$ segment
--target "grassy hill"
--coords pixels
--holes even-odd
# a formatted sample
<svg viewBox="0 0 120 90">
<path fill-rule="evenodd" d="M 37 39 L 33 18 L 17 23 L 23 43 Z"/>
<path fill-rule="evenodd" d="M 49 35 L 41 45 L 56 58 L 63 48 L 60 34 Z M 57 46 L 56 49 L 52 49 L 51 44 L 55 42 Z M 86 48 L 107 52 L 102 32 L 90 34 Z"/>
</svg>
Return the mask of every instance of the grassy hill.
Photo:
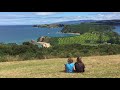
<svg viewBox="0 0 120 90">
<path fill-rule="evenodd" d="M 57 58 L 53 59 L 39 60 L 19 61 L 7 62 L 0 62 L 0 78 L 120 78 L 120 55 L 110 55 L 108 56 L 98 56 L 84 57 L 82 58 L 84 63 L 85 63 L 86 67 L 86 68 L 84 73 L 67 73 L 63 72 L 64 70 L 64 63 L 66 63 L 67 59 L 68 58 Z M 75 62 L 75 57 L 74 60 Z"/>
<path fill-rule="evenodd" d="M 97 40 L 98 42 L 99 40 L 100 35 L 96 33 L 86 33 L 84 34 L 75 36 L 67 37 L 62 37 L 58 38 L 58 37 L 53 39 L 52 42 L 49 43 L 54 44 L 62 45 L 65 44 L 63 45 L 69 44 L 67 45 L 74 44 L 84 44 L 82 45 L 87 44 L 98 44 Z M 103 33 L 101 40 L 102 39 L 103 42 L 108 42 L 106 41 L 110 39 L 108 35 L 104 35 Z"/>
</svg>

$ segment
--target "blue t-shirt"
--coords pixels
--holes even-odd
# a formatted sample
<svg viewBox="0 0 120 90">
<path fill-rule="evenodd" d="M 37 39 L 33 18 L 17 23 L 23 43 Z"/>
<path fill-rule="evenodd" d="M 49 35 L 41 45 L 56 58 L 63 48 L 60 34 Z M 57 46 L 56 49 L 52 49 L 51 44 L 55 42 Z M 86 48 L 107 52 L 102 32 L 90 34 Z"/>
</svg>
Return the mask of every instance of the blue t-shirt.
<svg viewBox="0 0 120 90">
<path fill-rule="evenodd" d="M 74 63 L 67 63 L 68 64 L 65 64 L 67 74 L 68 73 L 72 73 L 74 70 Z"/>
</svg>

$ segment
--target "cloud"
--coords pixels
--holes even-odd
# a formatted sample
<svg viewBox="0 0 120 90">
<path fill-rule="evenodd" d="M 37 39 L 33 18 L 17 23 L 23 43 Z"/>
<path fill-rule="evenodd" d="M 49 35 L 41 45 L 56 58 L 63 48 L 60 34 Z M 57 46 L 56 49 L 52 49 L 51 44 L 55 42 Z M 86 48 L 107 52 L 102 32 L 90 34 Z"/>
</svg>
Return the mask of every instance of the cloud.
<svg viewBox="0 0 120 90">
<path fill-rule="evenodd" d="M 63 19 L 64 21 L 69 20 L 69 21 L 72 20 L 109 20 L 116 19 L 120 19 L 120 12 L 101 12 L 99 13 L 95 14 L 97 13 L 93 14 L 90 14 L 86 16 L 82 15 L 74 16 L 65 16 L 60 19 Z"/>
<path fill-rule="evenodd" d="M 82 17 L 80 16 L 62 16 L 60 17 L 46 17 L 43 19 L 49 19 L 60 20 L 58 19 L 65 20 L 75 20 L 82 19 Z"/>
<path fill-rule="evenodd" d="M 34 14 L 38 15 L 43 16 L 53 15 L 58 13 L 56 12 L 37 12 Z"/>
<path fill-rule="evenodd" d="M 31 16 L 19 15 L 13 15 L 9 14 L 11 15 L 7 14 L 5 15 L 0 15 L 0 19 L 16 19 L 29 18 L 33 18 Z"/>
<path fill-rule="evenodd" d="M 109 20 L 116 19 L 120 19 L 120 12 L 110 12 L 104 13 L 105 12 L 92 16 L 93 19 L 100 20 Z"/>
<path fill-rule="evenodd" d="M 69 16 L 63 17 L 65 21 L 66 20 L 109 20 L 116 19 L 120 19 L 120 12 L 98 12 L 100 13 L 89 14 L 86 16 L 82 15 L 74 16 Z"/>
<path fill-rule="evenodd" d="M 32 14 L 26 13 L 21 14 L 20 12 L 20 14 L 16 13 L 12 13 L 0 14 L 0 24 L 43 24 L 52 23 L 65 21 L 80 20 L 107 20 L 116 19 L 120 19 L 120 12 L 102 12 L 93 14 L 83 15 L 78 14 L 74 15 L 70 14 L 72 15 L 63 15 L 61 14 L 57 15 L 55 14 L 62 13 L 64 12 L 33 12 Z"/>
</svg>

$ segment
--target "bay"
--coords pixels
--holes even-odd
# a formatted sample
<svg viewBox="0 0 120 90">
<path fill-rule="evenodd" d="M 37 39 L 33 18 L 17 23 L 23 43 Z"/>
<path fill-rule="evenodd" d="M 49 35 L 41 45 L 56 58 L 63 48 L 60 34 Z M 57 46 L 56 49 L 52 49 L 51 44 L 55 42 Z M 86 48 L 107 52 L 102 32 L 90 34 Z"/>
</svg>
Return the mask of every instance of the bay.
<svg viewBox="0 0 120 90">
<path fill-rule="evenodd" d="M 38 28 L 34 27 L 31 25 L 10 25 L 6 26 L 8 25 L 2 25 L 4 26 L 0 26 L 0 43 L 16 43 L 20 44 L 24 42 L 25 41 L 37 40 L 39 37 L 44 36 L 57 37 L 61 37 L 72 36 L 75 34 L 67 34 L 59 32 L 63 29 L 61 28 Z M 113 31 L 117 32 L 120 36 L 120 26 L 115 26 L 115 30 Z"/>
<path fill-rule="evenodd" d="M 38 28 L 34 27 L 31 25 L 10 25 L 6 26 L 7 25 L 3 26 L 0 26 L 0 42 L 3 43 L 1 42 L 6 43 L 21 43 L 25 41 L 36 40 L 38 40 L 36 39 L 42 36 L 58 37 L 73 36 L 73 34 L 67 34 L 59 32 L 63 29 L 61 28 Z"/>
<path fill-rule="evenodd" d="M 117 26 L 116 25 L 114 31 L 118 33 L 120 36 L 120 25 Z"/>
</svg>

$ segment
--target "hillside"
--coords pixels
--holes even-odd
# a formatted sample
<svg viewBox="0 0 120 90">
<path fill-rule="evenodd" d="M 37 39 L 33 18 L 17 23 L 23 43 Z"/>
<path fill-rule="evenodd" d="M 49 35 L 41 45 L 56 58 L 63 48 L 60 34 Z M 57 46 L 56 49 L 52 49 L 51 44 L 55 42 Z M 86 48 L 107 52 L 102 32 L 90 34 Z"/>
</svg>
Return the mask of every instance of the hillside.
<svg viewBox="0 0 120 90">
<path fill-rule="evenodd" d="M 84 44 L 82 45 L 87 44 L 100 44 L 98 43 L 100 35 L 99 33 L 83 33 L 85 34 L 75 36 L 67 37 L 62 37 L 58 38 L 60 37 L 56 38 L 53 38 L 53 41 L 51 41 L 52 44 L 63 45 L 77 44 Z M 101 38 L 103 42 L 107 42 L 108 39 L 109 41 L 109 36 L 106 34 L 104 34 L 104 36 L 103 34 Z"/>
<path fill-rule="evenodd" d="M 62 24 L 44 24 L 42 25 L 33 25 L 33 27 L 44 28 L 57 28 L 65 26 Z"/>
<path fill-rule="evenodd" d="M 66 21 L 55 23 L 56 24 L 66 24 L 64 25 L 75 24 L 85 23 L 92 22 L 96 22 L 98 20 L 75 20 L 73 21 Z"/>
<path fill-rule="evenodd" d="M 86 23 L 95 22 L 100 24 L 109 25 L 120 25 L 120 20 L 74 20 L 72 21 L 66 21 L 55 23 L 56 24 L 63 24 L 67 25 L 74 24 Z"/>
<path fill-rule="evenodd" d="M 57 58 L 53 59 L 39 60 L 23 61 L 5 62 L 1 62 L 0 65 L 0 78 L 120 78 L 120 60 L 119 62 L 120 55 L 111 55 L 107 56 L 99 56 L 83 57 L 82 59 L 86 66 L 85 70 L 87 70 L 83 73 L 71 73 L 73 74 L 63 72 L 64 70 L 64 63 L 66 63 L 67 59 L 68 58 Z M 75 59 L 74 57 L 74 61 L 75 63 Z"/>
<path fill-rule="evenodd" d="M 97 21 L 95 22 L 99 24 L 110 25 L 120 25 L 120 20 L 99 20 L 101 21 Z"/>
<path fill-rule="evenodd" d="M 32 25 L 35 27 L 49 27 L 47 28 L 54 27 L 61 27 L 65 25 L 69 25 L 74 24 L 72 25 L 84 23 L 89 23 L 93 22 L 94 24 L 94 22 L 99 24 L 110 25 L 120 25 L 120 20 L 74 20 L 72 21 L 66 21 L 53 23 L 49 24 L 37 25 Z"/>
<path fill-rule="evenodd" d="M 115 27 L 110 25 L 106 25 L 95 23 L 80 23 L 82 24 L 68 25 L 64 26 L 64 28 L 60 31 L 63 33 L 78 33 L 82 34 L 88 32 L 108 32 L 113 30 L 114 28 Z"/>
</svg>

